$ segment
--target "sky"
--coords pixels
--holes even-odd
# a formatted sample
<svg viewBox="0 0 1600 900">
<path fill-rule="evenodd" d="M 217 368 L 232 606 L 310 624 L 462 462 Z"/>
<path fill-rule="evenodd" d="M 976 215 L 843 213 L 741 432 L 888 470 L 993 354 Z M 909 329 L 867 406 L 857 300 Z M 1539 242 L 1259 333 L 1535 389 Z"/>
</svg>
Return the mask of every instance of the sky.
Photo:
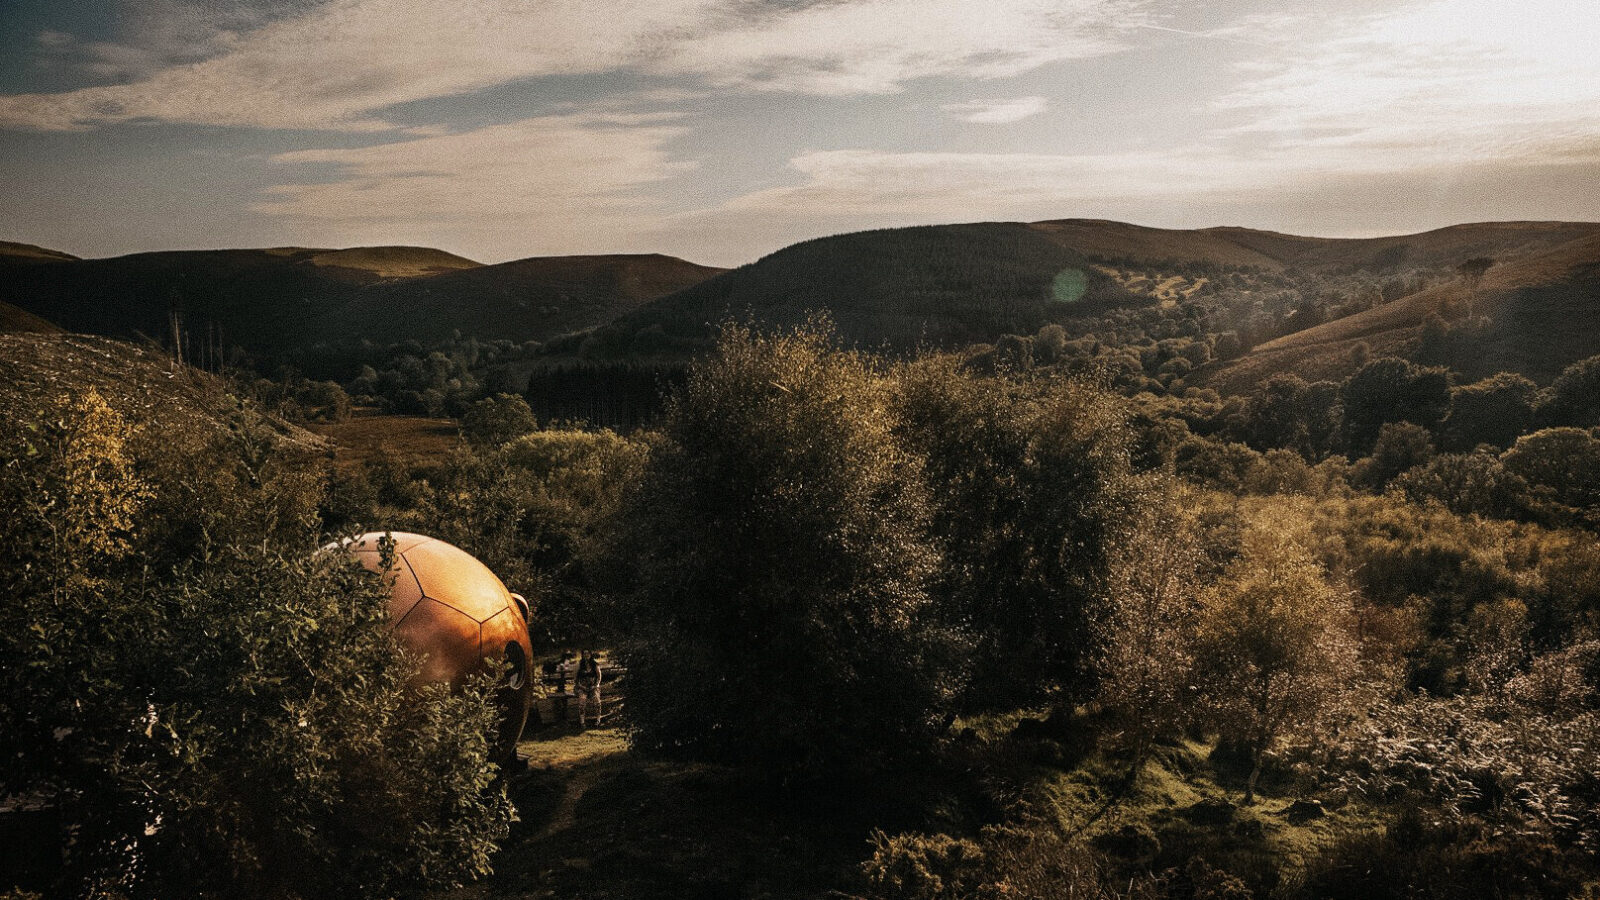
<svg viewBox="0 0 1600 900">
<path fill-rule="evenodd" d="M 1177 229 L 1232 224 L 1326 237 L 1407 233 L 1468 221 L 1528 219 L 1600 220 L 1600 3 L 1584 0 L 339 0 L 0 0 L 0 237 L 93 257 L 160 249 L 404 244 L 438 247 L 484 262 L 557 254 L 662 252 L 710 265 L 736 266 L 804 238 L 877 227 L 976 221 L 1106 218 Z"/>
</svg>

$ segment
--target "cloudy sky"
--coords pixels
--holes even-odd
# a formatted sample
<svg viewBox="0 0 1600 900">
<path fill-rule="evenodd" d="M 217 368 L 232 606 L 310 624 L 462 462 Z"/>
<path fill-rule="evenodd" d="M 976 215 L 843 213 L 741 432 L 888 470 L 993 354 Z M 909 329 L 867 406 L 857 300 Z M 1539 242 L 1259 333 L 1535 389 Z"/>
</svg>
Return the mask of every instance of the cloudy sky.
<svg viewBox="0 0 1600 900">
<path fill-rule="evenodd" d="M 1583 0 L 435 0 L 0 0 L 0 236 L 94 257 L 167 248 L 421 243 L 487 261 L 563 253 L 665 252 L 708 264 L 735 265 L 805 237 L 877 226 L 1098 216 L 1172 228 L 1236 224 L 1307 234 L 1368 236 L 1492 219 L 1600 219 L 1600 3 Z"/>
</svg>

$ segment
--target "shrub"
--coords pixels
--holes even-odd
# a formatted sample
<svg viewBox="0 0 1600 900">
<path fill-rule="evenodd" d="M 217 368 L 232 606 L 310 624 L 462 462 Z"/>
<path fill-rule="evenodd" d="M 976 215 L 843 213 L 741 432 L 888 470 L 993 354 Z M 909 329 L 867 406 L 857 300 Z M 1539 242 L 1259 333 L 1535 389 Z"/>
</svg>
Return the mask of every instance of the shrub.
<svg viewBox="0 0 1600 900">
<path fill-rule="evenodd" d="M 1245 788 L 1246 803 L 1251 801 L 1264 756 L 1286 732 L 1311 723 L 1357 668 L 1357 648 L 1348 635 L 1350 602 L 1328 582 L 1323 568 L 1306 549 L 1311 538 L 1305 526 L 1279 511 L 1260 510 L 1241 536 L 1240 552 L 1212 588 L 1204 593 L 1196 642 L 1196 666 L 1214 725 L 1226 741 L 1242 747 L 1249 753 L 1253 767 Z"/>
<path fill-rule="evenodd" d="M 202 894 L 255 897 L 389 894 L 481 875 L 510 818 L 505 798 L 487 788 L 494 775 L 489 743 L 496 714 L 486 682 L 459 693 L 411 687 L 412 665 L 389 636 L 387 592 L 378 580 L 330 557 L 313 557 L 315 531 L 268 530 L 273 537 L 230 546 L 207 539 L 173 550 L 159 564 L 134 552 L 156 536 L 183 532 L 158 516 L 173 508 L 174 477 L 206 468 L 203 461 L 149 460 L 150 483 L 134 477 L 126 454 L 135 430 L 93 393 L 43 409 L 10 441 L 0 473 L 0 497 L 31 498 L 1 524 L 9 552 L 27 565 L 0 568 L 0 750 L 0 792 L 27 791 L 55 803 L 71 832 L 61 892 L 113 892 L 132 897 Z M 272 485 L 259 481 L 211 498 L 224 512 L 271 507 Z M 246 460 L 221 458 L 210 469 L 251 468 Z"/>
<path fill-rule="evenodd" d="M 1352 455 L 1364 455 L 1373 446 L 1384 423 L 1409 422 L 1431 430 L 1449 410 L 1450 400 L 1448 374 L 1443 368 L 1419 367 L 1398 358 L 1382 358 L 1363 365 L 1344 385 L 1341 391 L 1343 403 L 1345 436 Z"/>
<path fill-rule="evenodd" d="M 1586 430 L 1569 426 L 1542 430 L 1519 438 L 1501 458 L 1507 470 L 1524 479 L 1542 499 L 1570 508 L 1590 522 L 1600 521 L 1600 440 Z"/>
<path fill-rule="evenodd" d="M 499 394 L 472 404 L 462 419 L 462 433 L 473 445 L 494 447 L 533 431 L 538 427 L 533 411 L 525 399 L 520 396 L 511 394 Z"/>
<path fill-rule="evenodd" d="M 634 744 L 646 751 L 756 766 L 777 779 L 835 778 L 878 771 L 900 756 L 926 746 L 939 719 L 952 667 L 941 665 L 927 613 L 927 584 L 938 556 L 923 537 L 929 509 L 916 460 L 898 448 L 888 427 L 889 391 L 864 357 L 831 349 L 826 329 L 819 326 L 768 338 L 728 325 L 713 356 L 692 366 L 685 388 L 669 402 L 658 445 L 616 522 L 603 566 L 614 590 L 613 619 L 628 666 Z"/>
<path fill-rule="evenodd" d="M 945 564 L 937 589 L 941 613 L 947 622 L 967 629 L 975 639 L 972 705 L 1013 706 L 1048 698 L 1066 701 L 1091 693 L 1092 623 L 1102 602 L 1104 584 L 1117 549 L 1145 501 L 1143 482 L 1132 474 L 1133 436 L 1120 400 L 1091 381 L 973 376 L 942 359 L 929 359 L 900 369 L 896 394 L 897 430 L 908 448 L 925 458 L 926 478 L 935 499 L 931 526 L 944 552 Z"/>
<path fill-rule="evenodd" d="M 1533 382 L 1518 374 L 1502 372 L 1490 378 L 1451 390 L 1451 411 L 1441 425 L 1444 444 L 1451 449 L 1466 451 L 1484 443 L 1503 449 L 1529 428 L 1533 420 L 1533 403 L 1537 388 Z"/>
</svg>

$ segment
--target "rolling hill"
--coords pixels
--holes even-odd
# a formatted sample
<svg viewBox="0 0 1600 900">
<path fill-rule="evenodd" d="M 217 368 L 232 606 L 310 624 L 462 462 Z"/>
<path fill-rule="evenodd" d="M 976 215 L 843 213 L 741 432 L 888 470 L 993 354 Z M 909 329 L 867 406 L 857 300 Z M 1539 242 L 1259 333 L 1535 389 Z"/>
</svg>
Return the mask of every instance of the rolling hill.
<svg viewBox="0 0 1600 900">
<path fill-rule="evenodd" d="M 1542 252 L 1600 232 L 1600 225 L 1579 223 L 1490 223 L 1463 225 L 1413 235 L 1360 239 L 1312 238 L 1234 227 L 1187 230 L 1158 229 L 1111 221 L 1075 219 L 1030 223 L 986 223 L 877 230 L 805 241 L 644 306 L 614 322 L 604 335 L 615 349 L 644 345 L 655 331 L 680 341 L 704 339 L 713 323 L 730 317 L 780 325 L 798 322 L 808 310 L 829 310 L 845 340 L 865 346 L 953 345 L 992 340 L 1004 333 L 1029 333 L 1049 321 L 1064 321 L 1115 305 L 1149 305 L 1162 299 L 1154 285 L 1145 289 L 1111 266 L 1129 264 L 1154 270 L 1203 272 L 1245 268 L 1268 272 L 1370 272 L 1375 275 L 1416 267 L 1447 268 L 1480 254 L 1509 259 Z"/>
<path fill-rule="evenodd" d="M 72 255 L 34 245 L 14 242 L 0 241 L 0 259 L 8 262 L 31 261 L 39 262 L 64 261 L 70 261 L 78 258 Z"/>
<path fill-rule="evenodd" d="M 83 260 L 22 245 L 5 245 L 16 251 L 0 252 L 0 300 L 73 332 L 129 337 L 165 335 L 172 310 L 180 311 L 184 326 L 194 337 L 220 328 L 223 343 L 270 355 L 321 343 L 417 339 L 425 343 L 449 337 L 453 330 L 484 338 L 540 339 L 604 323 L 627 309 L 710 277 L 721 271 L 662 256 L 542 257 L 488 266 L 431 248 L 371 247 L 334 250 L 303 248 L 155 252 L 105 259 Z"/>
<path fill-rule="evenodd" d="M 1016 222 L 877 230 L 808 240 L 646 305 L 622 317 L 608 329 L 614 340 L 655 329 L 673 338 L 702 338 L 720 320 L 746 318 L 773 326 L 800 322 L 809 311 L 828 310 L 844 340 L 868 346 L 910 347 L 920 343 L 948 346 L 989 339 L 1004 332 L 1032 331 L 1047 319 L 1051 307 L 1123 300 L 1123 292 L 1110 278 L 1092 270 L 1086 256 L 1042 230 Z"/>
<path fill-rule="evenodd" d="M 598 328 L 589 347 L 619 359 L 702 347 L 716 323 L 732 317 L 776 326 L 798 322 L 812 311 L 828 311 L 845 341 L 866 347 L 960 346 L 1033 331 L 1048 322 L 1071 322 L 1121 307 L 1154 309 L 1225 287 L 1204 283 L 1235 272 L 1262 283 L 1282 274 L 1299 280 L 1379 277 L 1425 270 L 1445 274 L 1466 258 L 1489 255 L 1501 261 L 1484 283 L 1486 301 L 1511 296 L 1584 295 L 1584 243 L 1600 235 L 1594 223 L 1516 222 L 1465 224 L 1412 235 L 1354 239 L 1304 237 L 1238 227 L 1172 230 L 1101 220 L 1065 219 L 1031 223 L 982 223 L 875 230 L 803 241 L 733 270 L 719 270 L 660 255 L 539 257 L 486 266 L 435 249 L 411 247 L 316 248 L 162 252 L 88 261 L 23 244 L 0 244 L 0 301 L 71 331 L 127 336 L 165 334 L 170 312 L 178 309 L 193 336 L 220 327 L 223 343 L 271 355 L 321 344 L 442 340 L 455 332 L 484 339 L 541 340 Z M 1208 374 L 1219 387 L 1242 383 L 1277 363 L 1328 366 L 1340 346 L 1366 339 L 1377 353 L 1415 338 L 1411 330 L 1450 296 L 1451 285 L 1436 285 L 1429 291 L 1260 346 L 1251 359 Z M 1505 309 L 1528 335 L 1547 325 L 1534 307 L 1515 303 Z M 1503 347 L 1537 347 L 1532 338 L 1486 331 L 1482 340 L 1510 340 Z M 1515 351 L 1533 371 L 1543 371 L 1533 349 Z M 1586 346 L 1584 337 L 1566 335 L 1551 339 Z"/>
<path fill-rule="evenodd" d="M 1488 270 L 1474 298 L 1464 280 L 1443 284 L 1372 309 L 1261 344 L 1243 357 L 1199 374 L 1193 380 L 1229 393 L 1243 390 L 1277 372 L 1292 372 L 1311 380 L 1344 378 L 1353 372 L 1352 350 L 1359 344 L 1366 344 L 1372 356 L 1416 356 L 1421 349 L 1423 324 L 1433 315 L 1445 320 L 1448 329 L 1443 358 L 1425 361 L 1445 362 L 1471 380 L 1503 371 L 1518 372 L 1545 383 L 1572 362 L 1600 353 L 1600 228 L 1588 226 L 1588 234 L 1555 247 L 1508 258 Z M 1465 320 L 1469 298 L 1476 322 Z"/>
<path fill-rule="evenodd" d="M 537 257 L 376 286 L 364 291 L 355 303 L 330 320 L 342 331 L 375 335 L 374 328 L 394 340 L 427 335 L 447 336 L 454 330 L 483 339 L 540 340 L 601 325 L 655 299 L 702 282 L 724 271 L 657 254 Z"/>
</svg>

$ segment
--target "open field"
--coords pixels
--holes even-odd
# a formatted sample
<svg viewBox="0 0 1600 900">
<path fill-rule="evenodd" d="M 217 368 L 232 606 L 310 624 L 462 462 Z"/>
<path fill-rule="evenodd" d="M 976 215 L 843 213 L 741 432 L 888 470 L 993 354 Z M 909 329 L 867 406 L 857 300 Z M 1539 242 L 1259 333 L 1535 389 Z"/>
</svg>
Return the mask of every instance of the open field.
<svg viewBox="0 0 1600 900">
<path fill-rule="evenodd" d="M 442 462 L 459 444 L 459 430 L 455 419 L 389 415 L 370 408 L 359 408 L 348 421 L 334 424 L 315 424 L 306 427 L 332 441 L 336 464 L 341 467 L 362 466 L 386 454 L 397 462 L 407 466 L 421 466 Z"/>
</svg>

